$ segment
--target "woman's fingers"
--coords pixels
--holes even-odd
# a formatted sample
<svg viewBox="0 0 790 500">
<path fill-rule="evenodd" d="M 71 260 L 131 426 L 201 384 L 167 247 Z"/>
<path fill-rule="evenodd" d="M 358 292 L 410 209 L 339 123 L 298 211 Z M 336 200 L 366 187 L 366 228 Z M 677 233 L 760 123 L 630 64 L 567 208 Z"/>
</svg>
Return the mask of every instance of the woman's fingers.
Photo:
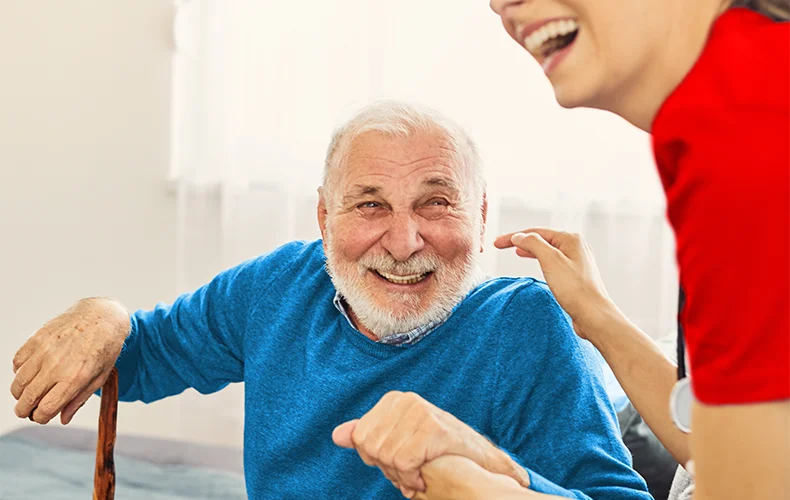
<svg viewBox="0 0 790 500">
<path fill-rule="evenodd" d="M 542 267 L 552 261 L 564 257 L 562 252 L 550 244 L 539 234 L 534 232 L 529 233 L 517 233 L 512 236 L 511 241 L 517 248 L 517 252 L 520 256 L 536 258 L 540 263 Z"/>
<path fill-rule="evenodd" d="M 529 252 L 517 247 L 516 250 L 516 255 L 523 258 L 527 258 L 536 259 L 536 256 Z"/>
<path fill-rule="evenodd" d="M 503 249 L 513 247 L 520 247 L 527 254 L 523 255 L 520 252 L 518 255 L 531 258 L 541 258 L 531 252 L 531 248 L 526 248 L 522 245 L 517 245 L 513 238 L 521 238 L 521 235 L 537 235 L 550 246 L 558 250 L 567 257 L 575 261 L 584 258 L 585 253 L 590 251 L 580 234 L 571 233 L 544 228 L 533 228 L 522 231 L 503 235 L 498 237 L 494 243 L 497 248 Z"/>
<path fill-rule="evenodd" d="M 541 237 L 550 242 L 554 240 L 561 232 L 546 228 L 531 228 L 525 230 L 508 233 L 497 237 L 494 243 L 495 247 L 502 249 L 509 248 L 515 246 L 512 241 L 512 237 L 517 234 L 522 233 L 526 234 L 529 233 L 535 233 L 540 235 Z"/>
</svg>

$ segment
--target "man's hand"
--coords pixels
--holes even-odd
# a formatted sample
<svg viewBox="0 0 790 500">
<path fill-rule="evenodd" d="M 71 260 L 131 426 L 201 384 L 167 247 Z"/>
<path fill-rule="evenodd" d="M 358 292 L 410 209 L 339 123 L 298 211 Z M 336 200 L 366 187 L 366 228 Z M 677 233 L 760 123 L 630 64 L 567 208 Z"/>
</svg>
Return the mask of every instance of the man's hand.
<svg viewBox="0 0 790 500">
<path fill-rule="evenodd" d="M 338 446 L 355 449 L 367 465 L 379 467 L 387 478 L 409 499 L 417 492 L 425 491 L 425 484 L 419 470 L 424 464 L 441 456 L 451 454 L 468 458 L 488 471 L 509 476 L 525 487 L 529 485 L 528 474 L 508 455 L 454 416 L 434 406 L 416 394 L 393 391 L 387 394 L 366 414 L 360 419 L 347 422 L 337 427 L 333 433 L 333 440 Z"/>
<path fill-rule="evenodd" d="M 76 412 L 107 379 L 119 355 L 130 328 L 128 313 L 121 305 L 106 299 L 87 299 L 77 303 L 65 313 L 52 320 L 30 337 L 14 356 L 13 367 L 16 376 L 11 385 L 11 393 L 18 402 L 15 408 L 16 415 L 21 418 L 28 418 L 40 424 L 46 424 L 60 412 L 63 425 L 68 424 Z"/>
</svg>

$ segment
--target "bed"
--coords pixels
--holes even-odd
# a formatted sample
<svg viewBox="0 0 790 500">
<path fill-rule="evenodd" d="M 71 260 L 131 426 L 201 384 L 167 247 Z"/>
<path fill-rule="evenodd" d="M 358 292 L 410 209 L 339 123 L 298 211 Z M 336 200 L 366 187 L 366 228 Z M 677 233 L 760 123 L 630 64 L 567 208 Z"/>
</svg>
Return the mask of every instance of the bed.
<svg viewBox="0 0 790 500">
<path fill-rule="evenodd" d="M 96 431 L 56 427 L 26 427 L 0 437 L 0 500 L 39 498 L 51 500 L 66 500 L 91 498 L 119 499 L 173 500 L 184 499 L 246 499 L 243 474 L 243 452 L 237 449 L 142 437 L 116 436 L 117 398 L 117 375 L 114 370 L 103 389 L 108 396 L 102 400 L 98 437 Z M 657 500 L 667 497 L 677 464 L 645 424 L 623 393 L 618 397 L 616 380 L 609 370 L 613 383 L 607 383 L 607 392 L 616 405 L 623 439 L 633 456 L 634 466 L 646 479 L 651 492 Z M 100 483 L 94 491 L 94 466 Z M 102 440 L 102 452 L 97 455 L 97 438 Z"/>
<path fill-rule="evenodd" d="M 120 435 L 117 439 L 115 450 L 116 482 L 115 498 L 119 500 L 246 499 L 241 450 L 160 439 Z M 44 499 L 49 500 L 87 500 L 92 496 L 97 435 L 96 431 L 52 426 L 23 427 L 0 437 L 0 500 Z"/>
<path fill-rule="evenodd" d="M 240 449 L 202 445 L 177 441 L 120 435 L 117 439 L 115 451 L 116 477 L 115 498 L 119 500 L 246 499 L 243 475 L 242 453 Z M 97 435 L 96 431 L 49 426 L 23 428 L 0 437 L 0 500 L 44 499 L 49 500 L 85 500 L 91 498 Z M 634 456 L 634 466 L 647 479 L 651 492 L 657 500 L 666 499 L 677 465 L 652 434 L 630 404 L 619 415 L 624 440 Z"/>
</svg>

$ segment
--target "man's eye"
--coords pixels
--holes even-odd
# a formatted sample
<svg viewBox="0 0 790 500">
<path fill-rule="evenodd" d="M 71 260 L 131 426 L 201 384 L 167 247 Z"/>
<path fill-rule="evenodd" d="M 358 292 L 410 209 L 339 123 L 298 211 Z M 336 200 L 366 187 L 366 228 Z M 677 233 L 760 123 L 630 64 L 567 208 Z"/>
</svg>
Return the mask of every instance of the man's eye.
<svg viewBox="0 0 790 500">
<path fill-rule="evenodd" d="M 436 198 L 438 199 L 433 199 L 428 202 L 427 205 L 430 206 L 448 206 L 449 204 L 446 200 Z"/>
<path fill-rule="evenodd" d="M 359 205 L 358 204 L 358 208 L 369 209 L 377 208 L 381 205 L 375 202 L 367 202 Z"/>
</svg>

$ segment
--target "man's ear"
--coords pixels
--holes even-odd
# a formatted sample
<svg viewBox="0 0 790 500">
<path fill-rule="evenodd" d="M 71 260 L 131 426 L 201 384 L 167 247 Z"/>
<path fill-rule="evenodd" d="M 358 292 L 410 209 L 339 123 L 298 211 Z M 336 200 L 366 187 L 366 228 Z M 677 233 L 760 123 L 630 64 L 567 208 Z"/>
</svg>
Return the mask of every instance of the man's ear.
<svg viewBox="0 0 790 500">
<path fill-rule="evenodd" d="M 326 250 L 326 230 L 327 212 L 324 191 L 322 187 L 318 187 L 318 192 L 317 217 L 319 227 L 321 234 L 323 245 Z"/>
<path fill-rule="evenodd" d="M 487 219 L 488 207 L 487 194 L 488 193 L 484 192 L 483 197 L 483 201 L 481 209 L 482 210 L 480 242 L 481 242 L 480 247 L 481 254 L 484 250 L 484 243 L 483 245 L 485 235 Z"/>
</svg>

